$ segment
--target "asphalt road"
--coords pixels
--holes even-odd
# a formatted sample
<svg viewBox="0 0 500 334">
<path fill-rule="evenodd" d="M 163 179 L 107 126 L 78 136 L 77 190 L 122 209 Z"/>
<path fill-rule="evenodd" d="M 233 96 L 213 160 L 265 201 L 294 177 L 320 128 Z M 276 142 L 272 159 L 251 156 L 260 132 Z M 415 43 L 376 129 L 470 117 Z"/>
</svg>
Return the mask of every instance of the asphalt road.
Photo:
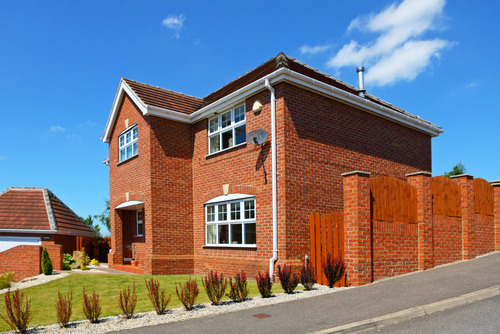
<svg viewBox="0 0 500 334">
<path fill-rule="evenodd" d="M 421 334 L 436 333 L 443 334 L 470 333 L 495 334 L 500 333 L 500 295 L 493 298 L 462 306 L 446 311 L 441 312 L 415 319 L 371 330 L 360 332 L 366 334 L 405 334 L 409 333 L 416 334 Z"/>
<path fill-rule="evenodd" d="M 498 252 L 481 258 L 445 266 L 377 282 L 369 285 L 337 292 L 337 293 L 268 306 L 162 325 L 124 331 L 122 333 L 193 333 L 198 332 L 219 334 L 224 333 L 309 333 L 368 319 L 411 308 L 440 301 L 495 286 L 500 284 L 500 253 Z M 271 317 L 260 319 L 253 316 L 263 313 Z"/>
</svg>

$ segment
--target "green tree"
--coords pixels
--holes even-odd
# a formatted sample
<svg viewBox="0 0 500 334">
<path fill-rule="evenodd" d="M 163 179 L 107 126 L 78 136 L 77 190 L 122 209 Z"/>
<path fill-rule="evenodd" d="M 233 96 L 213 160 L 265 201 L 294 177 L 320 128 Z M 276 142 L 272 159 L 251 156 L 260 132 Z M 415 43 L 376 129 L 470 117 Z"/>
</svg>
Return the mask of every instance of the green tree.
<svg viewBox="0 0 500 334">
<path fill-rule="evenodd" d="M 459 163 L 454 166 L 453 166 L 452 170 L 444 174 L 444 176 L 449 177 L 456 175 L 458 175 L 465 174 L 466 170 L 465 166 L 461 163 L 463 162 L 459 162 Z"/>
<path fill-rule="evenodd" d="M 111 231 L 110 218 L 110 202 L 109 200 L 105 200 L 105 210 L 99 215 L 95 215 L 94 217 L 102 223 L 102 225 L 106 226 L 109 231 Z"/>
<path fill-rule="evenodd" d="M 49 256 L 48 252 L 46 248 L 43 248 L 41 261 L 41 265 L 43 274 L 47 275 L 51 275 L 53 271 L 53 267 L 52 262 Z"/>
<path fill-rule="evenodd" d="M 87 218 L 80 217 L 80 218 L 85 224 L 98 233 L 99 236 L 101 236 L 100 230 L 100 226 L 96 223 L 94 223 L 93 218 L 90 214 Z"/>
</svg>

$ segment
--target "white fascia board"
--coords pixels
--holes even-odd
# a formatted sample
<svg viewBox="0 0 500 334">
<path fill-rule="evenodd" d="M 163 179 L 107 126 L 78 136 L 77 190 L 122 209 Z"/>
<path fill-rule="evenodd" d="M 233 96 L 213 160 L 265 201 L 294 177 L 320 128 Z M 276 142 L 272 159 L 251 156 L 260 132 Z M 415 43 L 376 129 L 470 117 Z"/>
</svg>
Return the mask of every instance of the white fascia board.
<svg viewBox="0 0 500 334">
<path fill-rule="evenodd" d="M 146 114 L 147 110 L 147 106 L 143 104 L 141 100 L 137 97 L 127 84 L 122 80 L 121 80 L 112 106 L 110 114 L 107 121 L 104 133 L 102 138 L 103 142 L 108 143 L 110 139 L 112 129 L 118 115 L 119 110 L 118 109 L 122 101 L 125 93 L 127 94 L 132 101 L 136 104 L 143 114 Z"/>
<path fill-rule="evenodd" d="M 222 109 L 225 109 L 240 102 L 246 98 L 264 89 L 264 83 L 267 78 L 272 85 L 284 81 L 307 88 L 308 89 L 347 103 L 365 111 L 406 126 L 435 137 L 444 132 L 441 128 L 433 124 L 424 122 L 420 120 L 383 106 L 325 83 L 293 71 L 285 68 L 281 68 L 231 93 L 205 107 L 204 107 L 189 115 L 165 109 L 142 104 L 142 103 L 128 86 L 122 81 L 113 105 L 112 111 L 107 123 L 105 133 L 103 137 L 103 142 L 109 142 L 110 131 L 117 115 L 119 105 L 123 96 L 123 92 L 126 92 L 139 107 L 144 115 L 151 115 L 190 124 L 194 123 L 211 115 Z"/>
<path fill-rule="evenodd" d="M 433 124 L 427 123 L 378 104 L 371 101 L 322 82 L 289 70 L 286 80 L 292 83 L 304 86 L 310 89 L 349 103 L 371 113 L 407 126 L 435 137 L 444 132 L 441 128 Z"/>
<path fill-rule="evenodd" d="M 48 234 L 67 235 L 80 236 L 93 237 L 97 237 L 97 236 L 96 232 L 95 234 L 90 232 L 73 232 L 69 231 L 51 230 L 46 230 L 26 229 L 0 229 L 0 233 L 10 233 L 31 234 Z"/>
</svg>

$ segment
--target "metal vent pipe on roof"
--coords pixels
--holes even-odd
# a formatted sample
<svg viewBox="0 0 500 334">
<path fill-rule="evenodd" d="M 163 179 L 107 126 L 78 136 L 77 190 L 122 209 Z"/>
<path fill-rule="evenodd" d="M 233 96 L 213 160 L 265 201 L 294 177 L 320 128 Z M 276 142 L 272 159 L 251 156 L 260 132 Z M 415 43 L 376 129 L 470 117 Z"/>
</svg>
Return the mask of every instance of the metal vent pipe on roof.
<svg viewBox="0 0 500 334">
<path fill-rule="evenodd" d="M 363 66 L 359 66 L 356 71 L 357 71 L 358 77 L 358 95 L 363 98 L 365 98 L 365 93 L 366 91 L 364 87 L 364 68 Z"/>
</svg>

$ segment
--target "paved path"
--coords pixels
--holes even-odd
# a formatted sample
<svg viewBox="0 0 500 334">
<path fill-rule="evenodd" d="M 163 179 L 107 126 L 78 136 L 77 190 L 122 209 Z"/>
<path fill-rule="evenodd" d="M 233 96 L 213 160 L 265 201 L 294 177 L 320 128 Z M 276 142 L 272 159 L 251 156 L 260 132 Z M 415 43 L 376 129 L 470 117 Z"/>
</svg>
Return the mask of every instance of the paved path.
<svg viewBox="0 0 500 334">
<path fill-rule="evenodd" d="M 292 302 L 263 307 L 174 323 L 125 331 L 131 333 L 188 333 L 201 331 L 205 333 L 288 333 L 333 332 L 336 327 L 367 320 L 449 299 L 490 288 L 500 285 L 500 251 L 470 261 L 466 261 L 381 281 L 365 286 L 338 292 L 334 294 L 305 299 Z M 260 319 L 253 316 L 259 314 L 270 315 Z"/>
</svg>

